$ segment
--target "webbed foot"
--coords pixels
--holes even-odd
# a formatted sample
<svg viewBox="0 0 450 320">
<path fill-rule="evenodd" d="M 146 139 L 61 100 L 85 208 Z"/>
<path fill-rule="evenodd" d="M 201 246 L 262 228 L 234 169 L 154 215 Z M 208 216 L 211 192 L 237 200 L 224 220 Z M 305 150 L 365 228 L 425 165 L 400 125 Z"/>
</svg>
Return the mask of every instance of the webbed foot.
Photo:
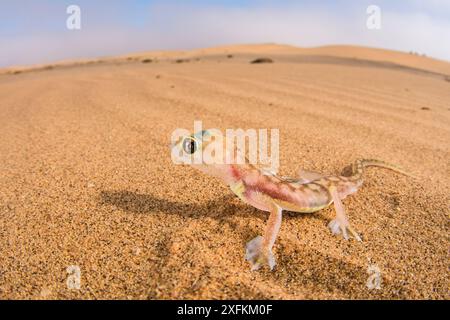
<svg viewBox="0 0 450 320">
<path fill-rule="evenodd" d="M 337 218 L 333 220 L 332 220 L 328 225 L 333 235 L 338 235 L 342 233 L 343 236 L 345 240 L 349 239 L 348 231 L 357 241 L 362 241 L 360 237 L 356 231 L 352 228 L 348 222 L 342 222 Z"/>
<path fill-rule="evenodd" d="M 264 265 L 268 265 L 272 271 L 276 263 L 275 264 L 275 259 L 271 250 L 269 249 L 264 249 L 262 245 L 263 241 L 263 237 L 258 236 L 253 239 L 247 243 L 246 248 L 246 254 L 245 256 L 246 260 L 250 262 L 252 271 L 257 270 Z"/>
</svg>

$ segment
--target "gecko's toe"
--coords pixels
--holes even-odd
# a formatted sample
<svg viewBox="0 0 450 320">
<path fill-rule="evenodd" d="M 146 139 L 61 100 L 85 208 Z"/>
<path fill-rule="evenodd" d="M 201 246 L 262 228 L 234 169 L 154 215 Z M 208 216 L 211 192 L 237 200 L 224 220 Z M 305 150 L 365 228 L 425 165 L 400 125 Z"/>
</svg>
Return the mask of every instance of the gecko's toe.
<svg viewBox="0 0 450 320">
<path fill-rule="evenodd" d="M 276 264 L 275 259 L 272 252 L 270 250 L 267 254 L 267 263 L 271 271 L 273 270 Z"/>
<path fill-rule="evenodd" d="M 250 262 L 252 271 L 257 270 L 266 263 L 272 271 L 276 263 L 275 264 L 275 259 L 271 251 L 272 250 L 263 250 L 262 244 L 264 239 L 260 236 L 258 236 L 247 243 L 245 259 Z"/>
<path fill-rule="evenodd" d="M 362 242 L 362 240 L 358 233 L 350 226 L 348 226 L 348 228 L 352 235 L 357 241 Z"/>
</svg>

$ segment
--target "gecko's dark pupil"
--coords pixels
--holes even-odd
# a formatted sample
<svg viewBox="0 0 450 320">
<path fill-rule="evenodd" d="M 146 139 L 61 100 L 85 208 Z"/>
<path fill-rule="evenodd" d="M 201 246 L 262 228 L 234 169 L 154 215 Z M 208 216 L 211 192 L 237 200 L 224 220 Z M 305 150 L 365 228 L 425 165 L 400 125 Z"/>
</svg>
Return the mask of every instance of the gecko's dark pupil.
<svg viewBox="0 0 450 320">
<path fill-rule="evenodd" d="M 197 147 L 196 144 L 195 140 L 188 138 L 184 140 L 183 144 L 183 148 L 185 152 L 189 154 L 193 154 L 196 150 Z"/>
</svg>

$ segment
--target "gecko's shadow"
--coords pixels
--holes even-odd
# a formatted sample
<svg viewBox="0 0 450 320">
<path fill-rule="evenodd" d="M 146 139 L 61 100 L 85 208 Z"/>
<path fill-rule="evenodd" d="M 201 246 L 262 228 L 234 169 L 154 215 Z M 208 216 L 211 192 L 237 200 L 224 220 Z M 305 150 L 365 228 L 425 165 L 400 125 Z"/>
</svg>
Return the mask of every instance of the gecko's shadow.
<svg viewBox="0 0 450 320">
<path fill-rule="evenodd" d="M 101 203 L 112 205 L 125 211 L 139 214 L 158 213 L 174 214 L 194 219 L 198 219 L 208 217 L 221 220 L 230 216 L 248 216 L 253 215 L 260 219 L 265 219 L 265 213 L 248 206 L 236 204 L 233 194 L 214 199 L 201 204 L 193 203 L 185 203 L 173 201 L 158 197 L 151 194 L 141 194 L 136 192 L 126 191 L 102 191 L 100 195 Z"/>
<path fill-rule="evenodd" d="M 239 202 L 234 195 L 228 195 L 200 204 L 176 202 L 165 199 L 149 194 L 142 194 L 130 191 L 101 191 L 100 196 L 100 204 L 105 205 L 112 205 L 125 211 L 135 214 L 142 214 L 157 213 L 174 214 L 193 219 L 213 218 L 234 228 L 238 228 L 233 222 L 230 218 L 234 216 L 251 217 L 265 221 L 269 215 L 248 205 Z M 299 261 L 287 255 L 278 254 L 278 262 L 285 270 L 278 273 L 279 278 L 288 277 L 300 286 L 313 282 L 318 289 L 347 293 L 356 281 L 363 285 L 367 275 L 366 267 L 355 265 L 335 258 L 313 249 L 303 248 L 301 254 L 309 263 L 304 272 L 297 272 Z M 326 219 L 321 215 L 308 215 L 286 212 L 282 219 Z M 245 227 L 242 240 L 243 245 L 254 236 L 255 230 Z M 325 263 L 329 280 L 325 285 L 317 272 L 322 270 Z M 397 285 L 389 281 L 383 280 L 386 287 L 394 287 Z M 362 297 L 372 298 L 377 296 L 369 292 Z M 298 274 L 297 278 L 291 279 L 293 274 Z M 332 272 L 339 269 L 339 273 Z M 306 270 L 312 270 L 309 274 Z M 239 228 L 243 228 L 241 224 Z M 280 252 L 284 251 L 280 248 Z"/>
<path fill-rule="evenodd" d="M 237 201 L 234 195 L 228 195 L 202 203 L 198 203 L 192 202 L 188 203 L 172 201 L 149 194 L 141 194 L 136 192 L 126 191 L 102 191 L 100 195 L 100 203 L 103 205 L 112 205 L 124 211 L 134 214 L 152 214 L 159 213 L 176 215 L 191 219 L 200 219 L 211 218 L 216 220 L 221 224 L 227 224 L 233 229 L 238 229 L 238 224 L 231 218 L 236 216 L 245 217 L 250 217 L 254 219 L 266 220 L 268 216 L 266 212 L 261 211 Z M 243 245 L 256 233 L 253 229 L 241 226 L 244 235 L 241 241 Z"/>
<path fill-rule="evenodd" d="M 139 214 L 158 213 L 174 214 L 194 219 L 198 219 L 208 217 L 220 220 L 234 216 L 249 217 L 265 220 L 268 218 L 268 213 L 254 208 L 238 201 L 234 195 L 228 195 L 199 204 L 193 203 L 185 203 L 172 201 L 149 194 L 142 194 L 135 192 L 122 190 L 124 191 L 102 191 L 100 194 L 100 203 L 112 205 L 125 211 Z M 284 219 L 301 218 L 307 218 L 324 219 L 321 215 L 305 215 L 284 211 L 283 216 Z"/>
<path fill-rule="evenodd" d="M 149 194 L 142 194 L 130 191 L 102 191 L 100 195 L 100 203 L 104 205 L 112 205 L 127 212 L 135 214 L 152 214 L 156 213 L 173 214 L 192 219 L 204 219 L 207 217 L 217 220 L 220 224 L 226 224 L 235 230 L 239 228 L 243 235 L 241 240 L 243 247 L 253 237 L 259 232 L 251 227 L 236 223 L 233 217 L 242 217 L 261 220 L 264 225 L 270 214 L 243 203 L 231 194 L 199 204 L 195 203 L 187 203 L 172 201 Z M 324 220 L 324 224 L 328 223 L 323 215 L 308 214 L 304 215 L 287 211 L 283 211 L 283 218 L 285 221 L 291 219 L 319 219 Z"/>
</svg>

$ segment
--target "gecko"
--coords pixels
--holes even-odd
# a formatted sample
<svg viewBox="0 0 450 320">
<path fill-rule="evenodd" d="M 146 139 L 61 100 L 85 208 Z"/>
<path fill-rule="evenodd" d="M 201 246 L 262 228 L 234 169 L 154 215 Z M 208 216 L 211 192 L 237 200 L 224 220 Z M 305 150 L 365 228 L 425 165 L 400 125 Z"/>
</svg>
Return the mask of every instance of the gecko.
<svg viewBox="0 0 450 320">
<path fill-rule="evenodd" d="M 414 177 L 398 166 L 383 161 L 371 159 L 360 159 L 354 162 L 350 176 L 334 175 L 327 175 L 311 171 L 299 170 L 298 177 L 289 177 L 279 176 L 273 173 L 246 162 L 242 164 L 228 163 L 196 164 L 191 161 L 193 155 L 204 150 L 210 142 L 208 129 L 181 138 L 171 145 L 172 151 L 181 156 L 182 162 L 188 164 L 205 173 L 219 178 L 230 187 L 231 191 L 243 202 L 263 211 L 270 212 L 263 236 L 257 236 L 246 244 L 245 258 L 250 264 L 252 270 L 257 270 L 263 266 L 268 266 L 272 271 L 276 264 L 272 250 L 281 227 L 283 210 L 301 213 L 313 213 L 328 207 L 333 204 L 335 211 L 335 218 L 330 221 L 328 226 L 333 235 L 342 235 L 345 240 L 353 238 L 357 241 L 363 241 L 349 222 L 342 200 L 357 191 L 363 184 L 363 174 L 366 167 L 382 167 L 409 176 Z"/>
</svg>

